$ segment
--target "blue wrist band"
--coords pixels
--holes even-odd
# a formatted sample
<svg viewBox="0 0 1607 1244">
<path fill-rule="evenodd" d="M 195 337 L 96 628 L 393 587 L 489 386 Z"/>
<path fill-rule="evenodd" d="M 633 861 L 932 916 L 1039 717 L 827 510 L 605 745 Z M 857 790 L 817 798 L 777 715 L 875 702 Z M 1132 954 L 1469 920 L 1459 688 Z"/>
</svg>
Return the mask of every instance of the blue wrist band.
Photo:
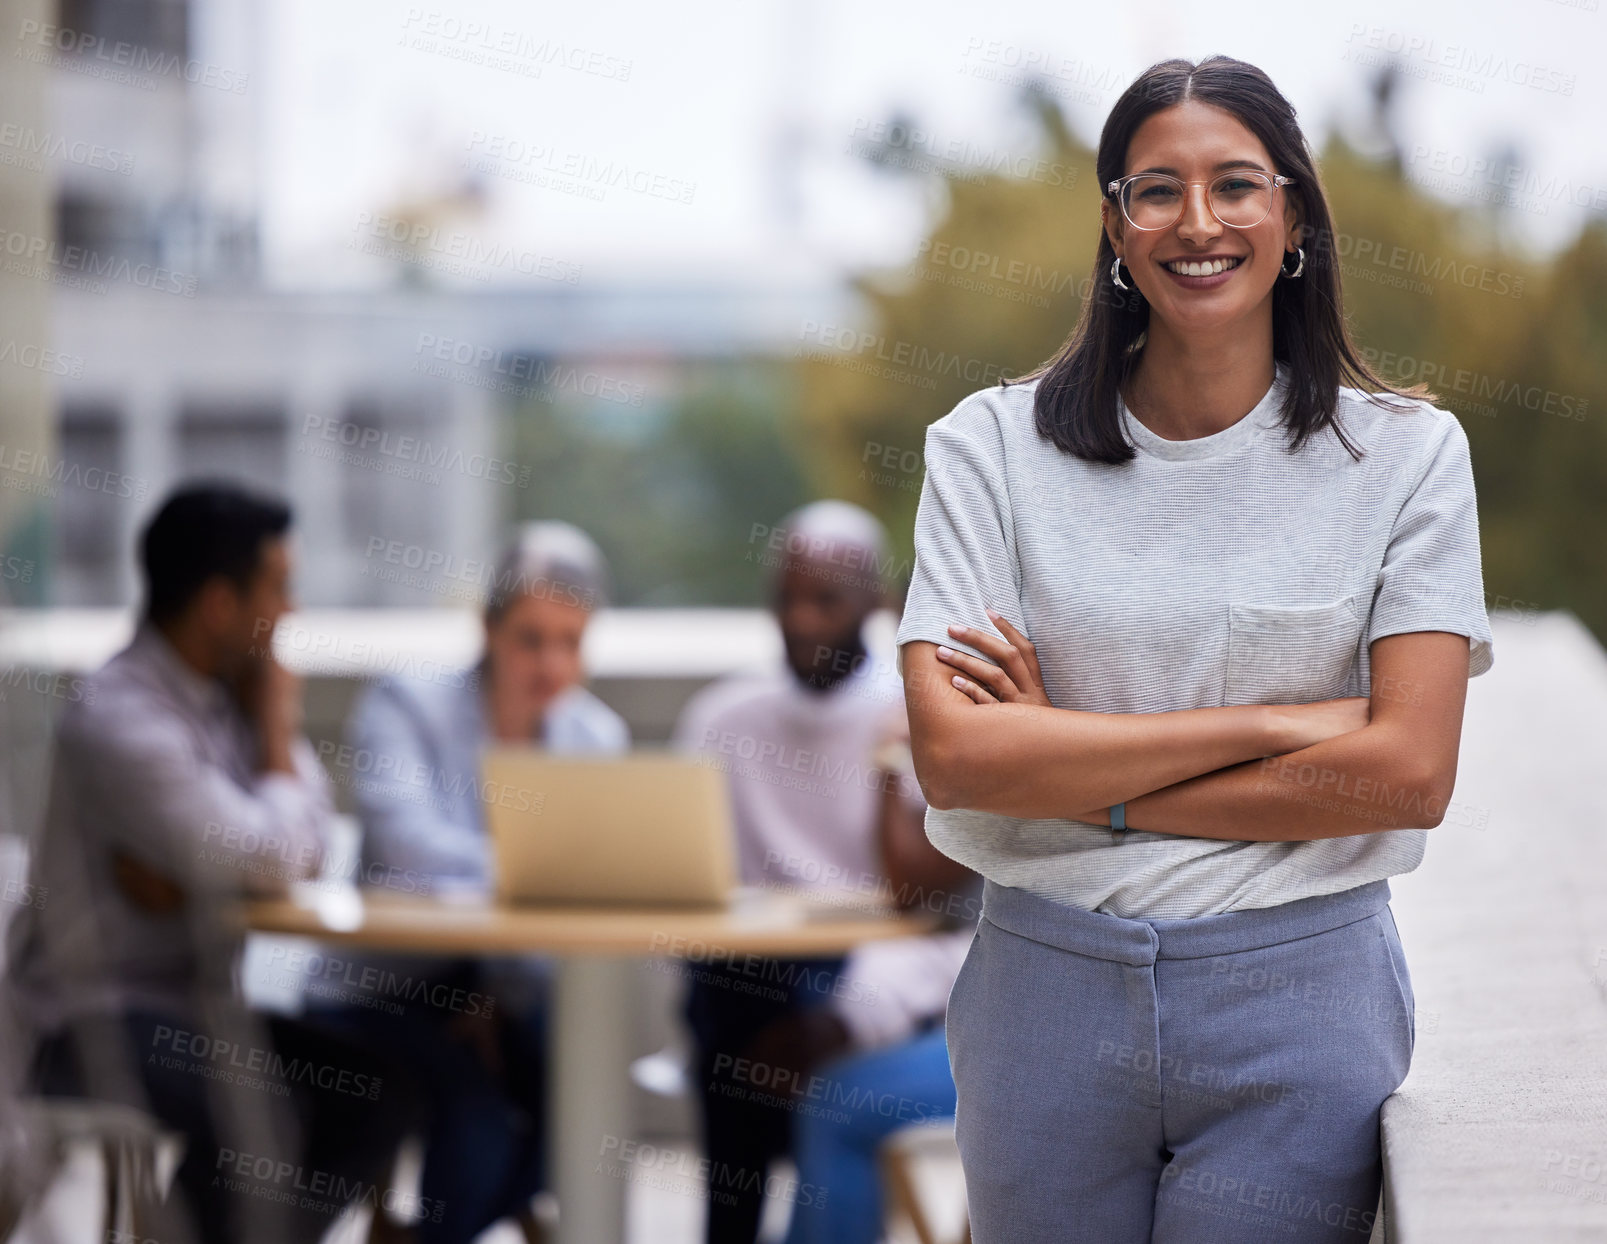
<svg viewBox="0 0 1607 1244">
<path fill-rule="evenodd" d="M 1127 832 L 1125 817 L 1125 801 L 1111 806 L 1109 810 L 1110 827 L 1113 832 Z"/>
</svg>

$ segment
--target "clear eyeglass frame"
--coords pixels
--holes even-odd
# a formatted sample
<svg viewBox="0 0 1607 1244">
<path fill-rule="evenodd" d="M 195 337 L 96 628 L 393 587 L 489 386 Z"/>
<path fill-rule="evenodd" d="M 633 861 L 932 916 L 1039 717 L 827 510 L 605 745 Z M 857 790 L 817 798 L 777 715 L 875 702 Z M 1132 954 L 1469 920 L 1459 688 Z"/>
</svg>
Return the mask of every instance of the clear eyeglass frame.
<svg viewBox="0 0 1607 1244">
<path fill-rule="evenodd" d="M 1107 193 L 1116 198 L 1124 218 L 1132 228 L 1146 232 L 1156 232 L 1173 227 L 1183 215 L 1188 186 L 1196 184 L 1207 185 L 1207 206 L 1214 218 L 1226 227 L 1242 229 L 1254 228 L 1264 222 L 1271 213 L 1277 190 L 1281 187 L 1298 183 L 1296 179 L 1279 174 L 1270 176 L 1255 170 L 1237 170 L 1219 174 L 1208 182 L 1187 182 L 1182 179 L 1159 173 L 1137 173 L 1113 180 L 1107 184 Z M 1232 177 L 1247 177 L 1268 183 L 1269 189 L 1267 212 L 1255 222 L 1239 224 L 1223 220 L 1216 210 L 1211 190 L 1217 182 Z M 1126 187 L 1140 177 L 1169 182 L 1178 186 L 1180 194 L 1176 217 L 1165 225 L 1155 226 L 1142 226 L 1134 221 L 1127 200 Z"/>
</svg>

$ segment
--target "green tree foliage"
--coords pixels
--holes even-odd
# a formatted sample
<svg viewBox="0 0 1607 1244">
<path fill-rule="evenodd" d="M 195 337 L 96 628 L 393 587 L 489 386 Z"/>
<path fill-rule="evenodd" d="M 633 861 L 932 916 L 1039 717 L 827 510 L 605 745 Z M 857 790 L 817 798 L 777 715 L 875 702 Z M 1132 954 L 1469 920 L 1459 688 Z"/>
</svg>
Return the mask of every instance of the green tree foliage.
<svg viewBox="0 0 1607 1244">
<path fill-rule="evenodd" d="M 667 408 L 638 410 L 599 402 L 527 401 L 510 414 L 510 460 L 532 467 L 532 484 L 518 493 L 516 519 L 557 518 L 576 523 L 595 538 L 610 561 L 617 603 L 633 605 L 753 605 L 761 602 L 763 529 L 809 497 L 802 466 L 808 455 L 797 442 L 777 364 L 756 361 L 730 364 L 691 365 L 680 378 L 679 390 Z"/>
<path fill-rule="evenodd" d="M 1598 223 L 1584 231 L 1571 247 L 1548 261 L 1537 261 L 1494 245 L 1482 214 L 1431 200 L 1387 166 L 1369 164 L 1337 143 L 1324 152 L 1324 182 L 1351 255 L 1343 260 L 1346 306 L 1357 340 L 1390 379 L 1427 382 L 1441 405 L 1457 414 L 1469 436 L 1479 494 L 1486 588 L 1492 607 L 1574 610 L 1600 635 L 1607 635 L 1607 582 L 1602 561 L 1603 501 L 1599 485 L 1607 471 L 1607 407 L 1607 287 L 1607 231 Z"/>
<path fill-rule="evenodd" d="M 922 474 L 919 462 L 925 426 L 970 393 L 1029 370 L 1054 352 L 1070 331 L 1088 286 L 1098 230 L 1098 193 L 1092 153 L 1068 131 L 1055 108 L 1041 104 L 1035 107 L 1045 144 L 1031 177 L 1019 178 L 957 170 L 943 180 L 948 205 L 907 269 L 862 274 L 854 283 L 868 309 L 870 326 L 862 337 L 843 330 L 807 342 L 799 367 L 800 418 L 807 431 L 817 492 L 859 502 L 887 522 L 900 565 L 912 557 L 912 527 Z"/>
<path fill-rule="evenodd" d="M 1607 227 L 1597 221 L 1560 255 L 1542 261 L 1503 249 L 1494 238 L 1487 212 L 1444 204 L 1404 179 L 1396 161 L 1371 162 L 1335 140 L 1321 153 L 1321 174 L 1336 221 L 1347 316 L 1359 346 L 1383 375 L 1405 383 L 1426 382 L 1469 432 L 1480 499 L 1486 586 L 1492 608 L 1570 609 L 1607 637 L 1607 585 L 1600 543 L 1607 528 L 1607 366 Z M 1087 290 L 1097 233 L 1099 197 L 1091 151 L 1066 130 L 1055 109 L 1037 101 L 1044 157 L 1031 177 L 949 171 L 943 178 L 946 205 L 908 269 L 866 273 L 855 282 L 868 311 L 866 325 L 820 334 L 797 362 L 798 415 L 810 448 L 815 492 L 858 500 L 888 522 L 902 563 L 909 555 L 925 426 L 969 393 L 1030 369 L 1051 355 L 1071 330 Z"/>
</svg>

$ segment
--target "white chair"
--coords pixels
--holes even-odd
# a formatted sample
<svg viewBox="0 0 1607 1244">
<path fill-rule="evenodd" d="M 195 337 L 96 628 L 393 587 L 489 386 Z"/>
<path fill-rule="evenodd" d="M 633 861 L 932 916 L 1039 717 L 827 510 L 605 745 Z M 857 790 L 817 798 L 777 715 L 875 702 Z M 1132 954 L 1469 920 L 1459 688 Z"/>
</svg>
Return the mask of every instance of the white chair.
<svg viewBox="0 0 1607 1244">
<path fill-rule="evenodd" d="M 103 1209 L 102 1240 L 144 1240 L 156 1214 L 156 1207 L 165 1201 L 184 1147 L 184 1139 L 139 1110 L 118 1104 L 71 1098 L 27 1098 L 12 1104 L 15 1134 L 26 1148 L 17 1156 L 26 1167 L 23 1178 L 0 1190 L 0 1240 L 6 1240 L 27 1215 L 36 1209 L 68 1163 L 74 1148 L 87 1145 L 96 1149 L 102 1169 Z"/>
<path fill-rule="evenodd" d="M 896 1131 L 884 1140 L 879 1154 L 889 1216 L 895 1221 L 901 1216 L 909 1222 L 920 1244 L 970 1244 L 971 1237 L 952 1119 L 919 1124 Z M 956 1200 L 958 1204 L 958 1225 L 954 1224 Z"/>
</svg>

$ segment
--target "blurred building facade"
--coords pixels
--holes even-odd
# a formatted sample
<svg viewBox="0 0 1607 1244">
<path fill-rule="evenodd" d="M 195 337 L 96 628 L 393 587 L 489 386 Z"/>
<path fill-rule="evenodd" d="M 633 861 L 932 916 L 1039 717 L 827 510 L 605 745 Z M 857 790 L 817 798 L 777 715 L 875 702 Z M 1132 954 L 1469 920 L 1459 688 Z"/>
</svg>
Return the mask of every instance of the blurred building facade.
<svg viewBox="0 0 1607 1244">
<path fill-rule="evenodd" d="M 510 458 L 508 422 L 522 403 L 547 402 L 581 422 L 650 421 L 673 401 L 686 368 L 700 362 L 781 356 L 796 346 L 800 325 L 843 295 L 769 289 L 596 287 L 550 265 L 525 282 L 486 279 L 478 290 L 438 280 L 438 242 L 396 242 L 393 227 L 358 223 L 347 243 L 376 257 L 378 287 L 338 292 L 279 289 L 262 261 L 262 13 L 243 0 L 61 0 L 54 32 L 31 32 L 22 41 L 45 62 L 47 140 L 38 142 L 52 187 L 54 277 L 49 321 L 58 444 L 48 468 L 51 542 L 37 602 L 68 606 L 132 604 L 137 590 L 132 543 L 151 506 L 180 478 L 223 473 L 287 496 L 298 510 L 300 599 L 314 605 L 401 605 L 439 602 L 441 594 L 393 572 L 396 567 L 485 557 L 514 515 L 539 511 L 540 464 Z"/>
</svg>

